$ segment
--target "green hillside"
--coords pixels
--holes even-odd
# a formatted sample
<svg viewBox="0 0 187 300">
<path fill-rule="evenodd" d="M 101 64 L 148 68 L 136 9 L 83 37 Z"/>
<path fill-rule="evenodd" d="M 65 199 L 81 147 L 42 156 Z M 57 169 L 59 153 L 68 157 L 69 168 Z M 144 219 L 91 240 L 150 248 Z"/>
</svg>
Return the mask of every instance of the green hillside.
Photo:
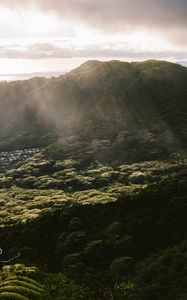
<svg viewBox="0 0 187 300">
<path fill-rule="evenodd" d="M 184 166 L 154 163 L 149 168 L 156 176 L 152 183 L 121 183 L 110 179 L 105 187 L 106 173 L 113 172 L 110 168 L 90 170 L 92 174 L 100 173 L 97 177 L 100 187 L 85 190 L 80 183 L 72 186 L 70 171 L 67 162 L 61 163 L 57 162 L 70 184 L 67 190 L 60 187 L 51 188 L 52 179 L 45 175 L 34 179 L 34 176 L 27 177 L 28 167 L 33 176 L 37 169 L 30 162 L 22 168 L 23 182 L 30 187 L 19 187 L 20 177 L 12 186 L 9 180 L 9 189 L 0 189 L 1 205 L 1 219 L 0 234 L 1 246 L 9 258 L 19 251 L 21 254 L 17 262 L 28 265 L 37 265 L 42 271 L 54 273 L 58 282 L 60 280 L 59 273 L 63 273 L 65 277 L 84 290 L 84 299 L 91 299 L 89 295 L 93 294 L 93 299 L 134 299 L 149 300 L 154 296 L 154 300 L 185 299 L 186 295 L 186 255 L 187 251 L 186 220 L 187 207 L 186 202 L 186 180 Z M 140 179 L 137 169 L 142 169 L 147 167 L 145 163 L 132 166 L 121 166 L 120 170 L 132 171 L 134 175 L 129 177 L 135 180 Z M 55 286 L 55 293 L 63 293 L 64 286 Z M 38 275 L 41 282 L 46 285 L 44 275 Z M 51 277 L 49 284 L 52 289 L 53 282 Z M 79 295 L 70 299 L 79 299 Z M 45 165 L 41 163 L 38 167 Z M 67 299 L 68 291 L 66 286 Z"/>
<path fill-rule="evenodd" d="M 183 152 L 186 144 L 186 125 L 187 69 L 179 65 L 160 61 L 148 61 L 141 63 L 128 63 L 117 61 L 106 62 L 88 61 L 75 70 L 56 79 L 45 79 L 37 78 L 26 81 L 20 81 L 9 83 L 1 83 L 0 88 L 0 132 L 1 140 L 0 149 L 7 150 L 33 146 L 44 146 L 51 143 L 58 137 L 64 137 L 75 136 L 90 144 L 93 140 L 97 139 L 105 149 L 104 154 L 112 160 L 117 156 L 119 160 L 132 162 L 144 160 L 149 160 L 167 157 L 172 153 Z"/>
<path fill-rule="evenodd" d="M 187 69 L 179 65 L 155 60 L 138 63 L 88 61 L 75 70 L 60 77 L 51 79 L 39 78 L 0 84 L 0 254 L 0 299 L 51 300 L 187 300 L 187 214 L 186 129 Z"/>
</svg>

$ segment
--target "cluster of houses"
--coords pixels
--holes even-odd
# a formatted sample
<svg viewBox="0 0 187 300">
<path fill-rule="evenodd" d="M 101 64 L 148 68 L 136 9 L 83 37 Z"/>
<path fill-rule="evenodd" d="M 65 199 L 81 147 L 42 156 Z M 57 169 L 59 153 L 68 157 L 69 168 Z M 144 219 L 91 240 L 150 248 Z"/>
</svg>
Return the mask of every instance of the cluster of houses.
<svg viewBox="0 0 187 300">
<path fill-rule="evenodd" d="M 0 173 L 5 172 L 14 167 L 15 167 L 18 162 L 26 160 L 26 159 L 35 154 L 38 153 L 42 152 L 44 149 L 45 148 L 28 148 L 30 149 L 16 150 L 14 151 L 0 152 Z"/>
</svg>

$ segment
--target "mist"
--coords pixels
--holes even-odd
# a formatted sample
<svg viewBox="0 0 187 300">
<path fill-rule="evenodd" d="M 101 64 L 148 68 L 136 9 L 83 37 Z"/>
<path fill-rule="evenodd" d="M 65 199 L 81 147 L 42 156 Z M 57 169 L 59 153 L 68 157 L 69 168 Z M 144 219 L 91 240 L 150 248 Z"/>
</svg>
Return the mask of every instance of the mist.
<svg viewBox="0 0 187 300">
<path fill-rule="evenodd" d="M 90 143 L 90 147 L 95 147 L 94 140 L 98 140 L 97 144 L 110 146 L 101 146 L 105 148 L 103 156 L 112 157 L 111 152 L 120 152 L 123 158 L 129 159 L 129 149 L 142 149 L 143 157 L 147 158 L 151 152 L 158 151 L 155 157 L 165 153 L 183 151 L 185 136 L 185 132 L 178 130 L 180 122 L 184 122 L 183 112 L 176 118 L 176 125 L 173 126 L 174 115 L 180 111 L 180 105 L 173 100 L 173 93 L 170 86 L 173 85 L 178 101 L 182 104 L 187 92 L 182 83 L 187 76 L 186 69 L 178 65 L 165 62 L 149 61 L 142 63 L 128 63 L 117 61 L 106 62 L 88 61 L 75 70 L 57 78 L 50 79 L 40 78 L 34 78 L 29 80 L 0 84 L 0 110 L 1 114 L 0 123 L 1 149 L 12 149 L 26 148 L 33 144 L 39 147 L 46 146 L 61 137 L 74 137 Z M 172 106 L 172 110 L 167 110 L 167 106 Z M 82 148 L 83 152 L 92 150 Z M 150 81 L 153 86 L 150 91 Z"/>
</svg>

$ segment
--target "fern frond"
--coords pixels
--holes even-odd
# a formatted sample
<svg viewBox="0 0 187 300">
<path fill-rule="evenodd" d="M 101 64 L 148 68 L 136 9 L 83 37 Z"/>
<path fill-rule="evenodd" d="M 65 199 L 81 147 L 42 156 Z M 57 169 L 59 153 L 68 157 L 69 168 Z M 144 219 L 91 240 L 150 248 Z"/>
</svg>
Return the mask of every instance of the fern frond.
<svg viewBox="0 0 187 300">
<path fill-rule="evenodd" d="M 44 291 L 44 289 L 39 287 L 34 284 L 29 283 L 21 280 L 16 279 L 18 278 L 12 279 L 7 278 L 7 279 L 3 281 L 0 285 L 0 288 L 8 285 L 21 286 L 27 288 L 31 290 L 33 290 L 39 293 L 43 293 Z"/>
<path fill-rule="evenodd" d="M 37 287 L 41 289 L 42 289 L 45 287 L 36 281 L 32 279 L 25 276 L 21 276 L 13 275 L 8 277 L 6 277 L 8 278 L 4 280 L 4 282 L 12 280 L 19 280 L 23 282 L 32 284 Z"/>
<path fill-rule="evenodd" d="M 6 299 L 23 300 L 30 300 L 43 299 L 43 297 L 45 293 L 44 286 L 39 283 L 33 279 L 30 279 L 27 275 L 23 276 L 22 275 L 23 272 L 29 271 L 33 272 L 37 270 L 38 269 L 34 267 L 28 268 L 20 264 L 18 264 L 14 265 L 4 266 L 3 271 L 0 273 L 2 278 L 0 282 L 0 300 Z"/>
<path fill-rule="evenodd" d="M 9 292 L 18 293 L 18 294 L 30 297 L 32 296 L 37 297 L 41 297 L 41 293 L 39 293 L 33 290 L 31 290 L 22 286 L 6 285 L 5 286 L 0 288 L 0 296 L 1 294 L 1 293 L 5 292 Z"/>
<path fill-rule="evenodd" d="M 5 299 L 20 300 L 31 300 L 29 299 L 28 298 L 16 293 L 12 292 L 2 292 L 0 295 L 0 299 L 5 300 Z"/>
</svg>

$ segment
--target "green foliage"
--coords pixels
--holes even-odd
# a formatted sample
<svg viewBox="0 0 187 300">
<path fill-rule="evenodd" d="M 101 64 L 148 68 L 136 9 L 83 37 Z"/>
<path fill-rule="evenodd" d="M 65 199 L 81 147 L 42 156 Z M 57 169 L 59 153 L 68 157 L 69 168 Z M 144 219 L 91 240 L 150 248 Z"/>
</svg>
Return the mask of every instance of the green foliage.
<svg viewBox="0 0 187 300">
<path fill-rule="evenodd" d="M 186 143 L 185 102 L 187 95 L 187 73 L 185 68 L 171 63 L 151 61 L 140 63 L 107 62 L 103 63 L 91 61 L 63 77 L 51 80 L 39 79 L 0 85 L 0 134 L 3 138 L 0 144 L 0 151 L 48 145 L 44 152 L 34 155 L 12 167 L 12 162 L 7 167 L 8 171 L 0 174 L 0 232 L 1 248 L 6 249 L 7 257 L 2 256 L 2 262 L 18 251 L 22 252 L 18 262 L 28 265 L 36 265 L 46 272 L 39 272 L 35 267 L 27 268 L 19 264 L 3 267 L 1 274 L 0 299 L 19 299 L 96 300 L 167 300 L 186 299 L 186 243 L 187 239 L 186 226 L 186 161 L 183 156 Z"/>
<path fill-rule="evenodd" d="M 37 271 L 36 268 L 27 268 L 21 265 L 17 265 L 13 266 L 4 266 L 2 272 L 1 272 L 0 293 L 0 299 L 18 299 L 22 300 L 39 299 L 44 299 L 44 287 L 36 281 L 27 277 L 30 274 Z M 23 276 L 26 272 L 27 276 Z"/>
<path fill-rule="evenodd" d="M 36 267 L 26 267 L 20 264 L 14 265 L 8 265 L 4 266 L 0 274 L 1 278 L 0 285 L 0 299 L 33 300 L 43 300 L 41 299 L 49 300 L 53 299 L 58 300 L 94 300 L 93 293 L 88 289 L 74 283 L 61 274 L 49 274 L 40 272 Z M 42 284 L 37 281 L 39 280 Z"/>
<path fill-rule="evenodd" d="M 150 297 L 154 297 L 155 300 L 180 299 L 186 299 L 187 291 L 187 287 L 186 282 L 187 278 L 186 274 L 187 268 L 187 241 L 183 241 L 183 242 L 176 246 L 167 248 L 156 255 L 152 255 L 144 261 L 137 265 L 136 274 L 134 280 L 140 291 L 142 295 L 142 299 L 150 299 Z"/>
<path fill-rule="evenodd" d="M 55 161 L 47 159 L 43 154 L 38 154 L 21 163 L 19 167 L 11 170 L 4 174 L 0 174 L 0 202 L 1 206 L 0 217 L 0 227 L 17 223 L 25 223 L 30 220 L 36 219 L 46 213 L 52 212 L 57 209 L 61 209 L 67 206 L 76 205 L 102 204 L 116 202 L 118 198 L 127 195 L 133 195 L 142 191 L 150 184 L 155 183 L 177 176 L 182 176 L 185 174 L 186 160 L 153 161 L 131 164 L 110 166 L 106 165 L 95 166 L 91 165 L 87 167 L 81 168 L 79 163 L 75 160 L 59 160 Z"/>
<path fill-rule="evenodd" d="M 186 68 L 172 63 L 156 61 L 149 61 L 141 63 L 128 63 L 116 61 L 104 62 L 91 61 L 84 64 L 72 72 L 55 79 L 45 79 L 37 78 L 26 81 L 22 81 L 0 84 L 0 134 L 3 138 L 0 144 L 0 151 L 28 148 L 32 146 L 39 147 L 49 145 L 59 137 L 63 137 L 58 143 L 58 147 L 52 145 L 49 150 L 53 158 L 67 159 L 67 152 L 70 159 L 77 159 L 82 164 L 86 164 L 90 161 L 109 162 L 117 161 L 124 162 L 137 162 L 148 160 L 161 159 L 167 157 L 172 153 L 184 153 L 186 142 L 186 105 L 187 89 L 186 85 L 187 75 Z M 58 150 L 60 145 L 62 151 Z"/>
<path fill-rule="evenodd" d="M 161 262 L 166 258 L 158 259 L 158 270 L 155 266 L 155 255 L 159 255 L 160 249 L 166 250 L 169 245 L 176 245 L 187 239 L 186 232 L 186 181 L 183 172 L 175 176 L 168 176 L 169 169 L 164 168 L 159 170 L 155 168 L 153 172 L 167 173 L 167 179 L 145 186 L 125 186 L 119 183 L 113 184 L 107 188 L 107 192 L 116 197 L 116 201 L 104 201 L 98 195 L 107 196 L 103 190 L 91 190 L 69 193 L 58 190 L 30 190 L 13 187 L 8 191 L 16 203 L 15 207 L 9 206 L 12 210 L 12 218 L 19 201 L 25 207 L 33 207 L 37 204 L 41 212 L 31 220 L 27 219 L 26 223 L 17 223 L 12 219 L 11 226 L 4 225 L 0 232 L 2 248 L 11 249 L 13 254 L 19 249 L 21 253 L 21 260 L 28 264 L 35 264 L 44 270 L 56 273 L 62 273 L 83 289 L 88 287 L 95 292 L 97 298 L 105 299 L 105 294 L 113 294 L 115 299 L 149 299 L 147 295 L 153 295 L 157 290 L 158 297 L 162 294 L 161 275 L 168 274 L 167 269 L 163 274 Z M 171 266 L 174 270 L 171 280 L 175 281 L 174 290 L 182 286 L 183 279 L 178 274 L 180 268 L 173 267 L 177 262 L 177 256 L 171 261 Z M 140 166 L 120 166 L 121 170 L 131 171 Z M 71 197 L 61 205 L 57 205 L 63 194 Z M 8 197 L 5 202 L 1 201 L 2 205 L 9 203 Z M 174 165 L 172 171 L 176 173 Z M 19 264 L 15 270 L 19 271 Z M 132 283 L 130 289 L 128 282 Z M 62 292 L 55 290 L 57 294 Z M 19 214 L 17 219 L 21 220 Z M 53 259 L 50 258 L 53 252 Z M 140 164 L 142 169 L 144 164 Z M 146 260 L 148 256 L 151 260 Z M 12 257 L 11 253 L 7 256 Z M 147 288 L 143 289 L 146 284 Z"/>
<path fill-rule="evenodd" d="M 116 274 L 120 276 L 122 276 L 126 275 L 130 272 L 132 271 L 132 267 L 134 263 L 132 258 L 127 256 L 125 257 L 120 257 L 111 262 L 110 268 L 112 273 Z"/>
<path fill-rule="evenodd" d="M 64 275 L 60 274 L 61 275 L 53 274 L 46 274 L 44 278 L 47 294 L 46 300 L 50 299 L 61 300 L 94 300 L 93 295 L 94 294 L 90 292 L 88 288 L 84 288 L 78 285 L 67 279 Z"/>
</svg>

